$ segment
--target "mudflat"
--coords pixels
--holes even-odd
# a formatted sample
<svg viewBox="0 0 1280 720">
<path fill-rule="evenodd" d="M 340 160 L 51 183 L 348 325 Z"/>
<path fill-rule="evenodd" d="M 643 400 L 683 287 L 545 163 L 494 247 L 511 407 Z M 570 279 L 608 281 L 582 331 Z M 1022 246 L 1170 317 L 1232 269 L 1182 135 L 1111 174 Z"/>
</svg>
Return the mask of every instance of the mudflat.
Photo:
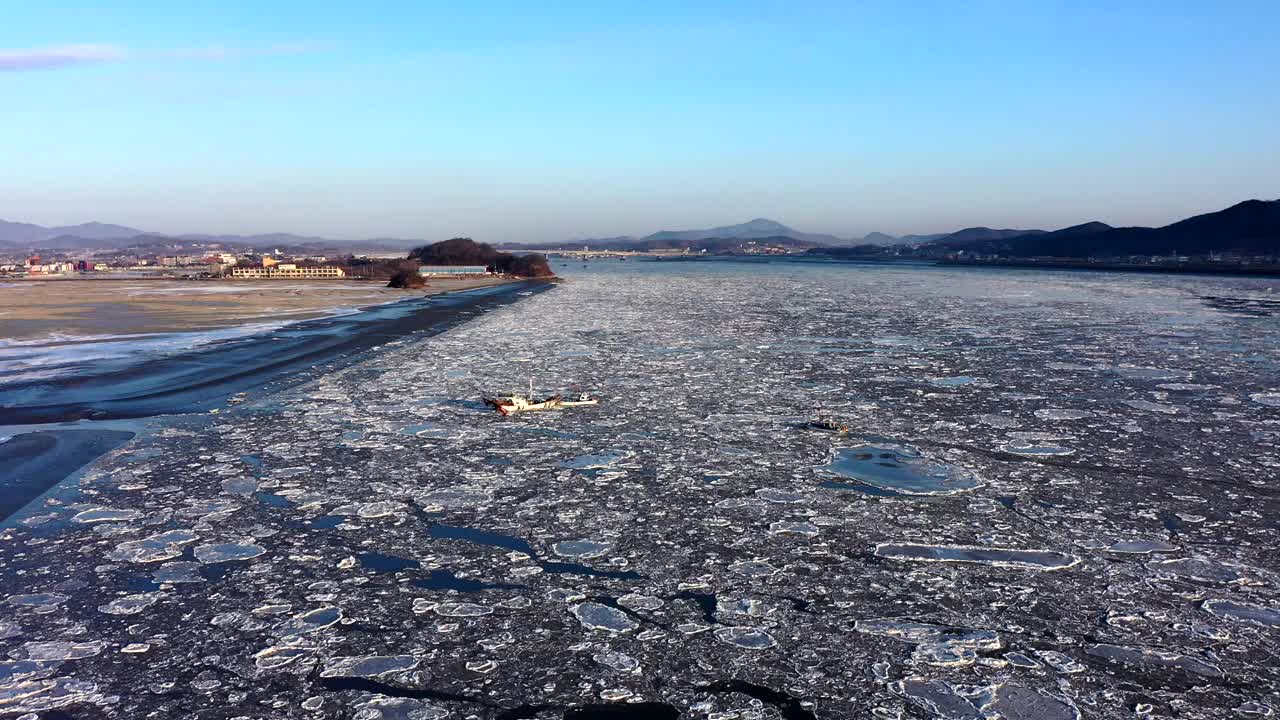
<svg viewBox="0 0 1280 720">
<path fill-rule="evenodd" d="M 298 320 L 327 316 L 341 310 L 386 303 L 413 297 L 501 284 L 509 281 L 498 278 L 462 278 L 454 279 L 432 279 L 425 289 L 407 290 L 387 288 L 382 281 L 336 280 L 236 280 L 102 279 L 24 280 L 0 282 L 0 339 L 17 340 L 57 335 L 80 336 L 158 333 L 221 328 L 249 323 Z"/>
</svg>

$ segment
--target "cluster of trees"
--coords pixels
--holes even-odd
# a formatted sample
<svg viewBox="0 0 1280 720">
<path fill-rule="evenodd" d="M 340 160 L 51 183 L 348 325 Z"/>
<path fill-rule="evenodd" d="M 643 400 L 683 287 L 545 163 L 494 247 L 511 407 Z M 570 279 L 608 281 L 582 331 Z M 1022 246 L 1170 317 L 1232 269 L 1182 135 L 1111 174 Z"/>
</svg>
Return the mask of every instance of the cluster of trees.
<svg viewBox="0 0 1280 720">
<path fill-rule="evenodd" d="M 427 246 L 416 248 L 410 252 L 409 259 L 425 265 L 483 265 L 495 272 L 517 275 L 523 277 L 550 277 L 554 275 L 545 257 L 540 254 L 517 255 L 497 250 L 490 245 L 476 242 L 469 238 L 455 238 Z"/>
<path fill-rule="evenodd" d="M 489 271 L 525 277 L 554 277 L 546 257 L 540 254 L 517 255 L 496 250 L 490 245 L 476 242 L 469 238 L 454 238 L 448 240 L 417 248 L 410 252 L 407 259 L 399 260 L 350 260 L 351 268 L 350 272 L 353 276 L 387 279 L 389 287 L 410 289 L 424 287 L 427 283 L 418 272 L 420 265 L 464 265 L 485 266 Z"/>
</svg>

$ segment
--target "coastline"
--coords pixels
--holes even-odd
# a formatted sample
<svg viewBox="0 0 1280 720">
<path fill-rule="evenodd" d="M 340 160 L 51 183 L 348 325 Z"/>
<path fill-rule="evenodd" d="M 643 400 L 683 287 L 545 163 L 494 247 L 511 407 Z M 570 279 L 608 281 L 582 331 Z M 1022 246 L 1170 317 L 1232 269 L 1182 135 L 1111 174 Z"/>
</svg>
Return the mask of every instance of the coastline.
<svg viewBox="0 0 1280 720">
<path fill-rule="evenodd" d="M 0 523 L 45 493 L 135 437 L 135 432 L 93 426 L 95 421 L 221 411 L 237 393 L 269 393 L 305 382 L 323 372 L 351 365 L 382 345 L 411 336 L 422 338 L 440 334 L 484 312 L 554 287 L 553 282 L 517 281 L 431 295 L 419 295 L 345 315 L 303 321 L 263 333 L 197 348 L 185 353 L 135 361 L 104 362 L 100 372 L 0 386 L 0 422 L 12 436 L 0 442 Z"/>
<path fill-rule="evenodd" d="M 143 417 L 220 409 L 234 394 L 254 391 L 268 383 L 288 380 L 317 365 L 344 365 L 354 361 L 363 352 L 408 335 L 418 333 L 438 334 L 486 309 L 518 300 L 522 291 L 539 291 L 553 285 L 542 281 L 516 281 L 439 294 L 417 294 L 399 301 L 363 308 L 358 312 L 297 322 L 256 334 L 195 347 L 187 352 L 142 358 L 126 357 L 97 360 L 72 374 L 0 384 L 0 415 L 8 425 Z"/>
<path fill-rule="evenodd" d="M 292 322 L 321 318 L 409 298 L 492 286 L 512 281 L 495 278 L 438 278 L 421 290 L 392 289 L 382 283 L 347 280 L 222 280 L 45 278 L 24 280 L 0 287 L 0 323 L 5 341 L 35 343 L 61 335 L 78 339 L 118 335 L 178 333 L 232 329 L 241 325 Z"/>
</svg>

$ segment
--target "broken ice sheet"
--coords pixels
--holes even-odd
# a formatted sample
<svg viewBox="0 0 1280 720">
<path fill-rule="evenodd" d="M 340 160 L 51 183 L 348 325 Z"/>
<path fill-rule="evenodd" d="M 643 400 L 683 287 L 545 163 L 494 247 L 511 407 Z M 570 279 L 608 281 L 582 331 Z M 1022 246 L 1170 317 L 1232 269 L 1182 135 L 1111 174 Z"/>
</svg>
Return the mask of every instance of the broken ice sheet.
<svg viewBox="0 0 1280 720">
<path fill-rule="evenodd" d="M 74 504 L 55 505 L 39 524 L 10 527 L 0 549 L 1 596 L 65 595 L 59 605 L 0 605 L 3 652 L 22 656 L 24 642 L 108 643 L 97 656 L 44 662 L 46 677 L 92 681 L 97 689 L 56 695 L 68 717 L 172 717 L 190 708 L 317 718 L 490 717 L 521 706 L 544 706 L 543 716 L 588 718 L 607 702 L 620 712 L 723 718 L 936 718 L 913 695 L 888 692 L 893 681 L 944 682 L 933 701 L 984 720 L 1072 719 L 1072 702 L 1091 720 L 1138 716 L 1217 720 L 1270 700 L 1277 682 L 1267 608 L 1277 607 L 1275 500 L 1267 483 L 1280 467 L 1275 408 L 1249 396 L 1276 392 L 1280 324 L 1207 311 L 1200 295 L 1263 295 L 1261 279 L 834 266 L 827 264 L 592 261 L 563 269 L 571 281 L 451 325 L 448 332 L 379 338 L 385 345 L 337 370 L 320 365 L 214 417 L 163 417 L 133 444 L 145 454 L 104 457 Z M 981 489 L 894 497 L 855 479 L 815 472 L 845 446 L 914 447 L 922 462 L 958 467 L 984 480 Z M 530 374 L 549 393 L 580 387 L 613 399 L 591 409 L 499 418 L 478 401 L 496 385 L 523 385 Z M 1133 656 L 1129 663 L 1085 654 L 1100 642 L 1197 658 L 1222 670 L 1216 678 Z M 399 655 L 418 659 L 418 667 L 369 677 L 319 677 L 328 662 Z M 931 626 L 917 642 L 853 630 L 868 618 Z M 876 556 L 876 542 L 969 549 L 961 556 L 898 558 Z M 204 565 L 194 547 L 224 543 L 263 547 L 257 558 Z M 166 596 L 132 616 L 96 612 L 118 598 L 159 591 Z M 611 609 L 619 631 L 585 625 L 570 609 L 591 602 Z M 854 440 L 796 428 L 821 413 L 852 428 Z M 603 468 L 564 468 L 560 462 L 616 450 L 631 454 Z M 612 546 L 592 558 L 557 555 L 554 544 L 581 540 Z M 1177 379 L 1125 378 L 1110 367 L 1162 368 L 1176 363 Z M 416 561 L 393 574 L 361 566 L 362 555 Z M 141 513 L 89 523 L 68 520 L 93 508 Z M 1175 415 L 1129 407 L 1124 398 L 1179 407 Z M 943 388 L 922 381 L 963 376 L 981 381 Z M 973 549 L 1062 555 L 975 556 Z M 410 423 L 450 432 L 400 435 Z M 815 487 L 828 480 L 858 488 L 840 493 Z M 1088 411 L 1086 418 L 1036 410 Z"/>
</svg>

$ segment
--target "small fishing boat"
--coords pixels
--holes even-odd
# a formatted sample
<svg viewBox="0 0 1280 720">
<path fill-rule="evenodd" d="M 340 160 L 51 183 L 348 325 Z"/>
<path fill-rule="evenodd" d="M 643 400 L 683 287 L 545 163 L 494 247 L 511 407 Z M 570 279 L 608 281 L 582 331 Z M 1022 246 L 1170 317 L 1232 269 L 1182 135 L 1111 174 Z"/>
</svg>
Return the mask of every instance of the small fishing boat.
<svg viewBox="0 0 1280 720">
<path fill-rule="evenodd" d="M 501 414 L 505 416 L 520 412 L 559 409 L 569 407 L 591 406 L 599 404 L 598 399 L 586 393 L 581 393 L 567 400 L 558 394 L 549 396 L 542 399 L 535 399 L 532 378 L 530 378 L 528 394 L 511 393 L 492 397 L 482 398 L 485 403 L 491 406 Z"/>
<path fill-rule="evenodd" d="M 594 406 L 599 404 L 599 399 L 594 397 L 587 393 L 580 393 L 576 396 L 569 399 L 560 399 L 560 407 Z"/>
<path fill-rule="evenodd" d="M 492 406 L 501 414 L 505 416 L 520 412 L 554 409 L 560 407 L 560 396 L 553 396 L 539 400 L 532 399 L 532 395 L 528 396 L 513 393 L 492 398 L 484 398 L 484 402 Z"/>
<path fill-rule="evenodd" d="M 821 416 L 806 423 L 804 426 L 807 429 L 841 435 L 847 434 L 850 428 L 846 425 L 842 425 L 829 418 Z"/>
</svg>

